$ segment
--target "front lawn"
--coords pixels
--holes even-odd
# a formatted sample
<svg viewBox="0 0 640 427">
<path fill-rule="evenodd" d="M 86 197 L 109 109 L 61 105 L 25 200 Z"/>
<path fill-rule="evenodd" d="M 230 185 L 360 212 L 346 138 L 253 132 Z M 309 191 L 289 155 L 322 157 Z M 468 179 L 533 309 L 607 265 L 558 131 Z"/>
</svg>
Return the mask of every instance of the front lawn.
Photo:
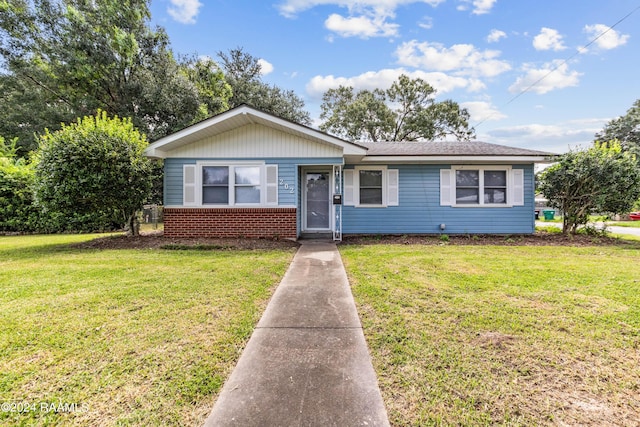
<svg viewBox="0 0 640 427">
<path fill-rule="evenodd" d="M 611 226 L 627 227 L 636 228 L 640 228 L 640 221 L 608 221 L 607 224 Z"/>
<path fill-rule="evenodd" d="M 479 246 L 443 245 L 342 245 L 340 249 L 352 286 L 391 423 L 396 426 L 455 425 L 640 425 L 640 245 L 570 247 L 566 246 Z"/>
<path fill-rule="evenodd" d="M 283 275 L 294 253 L 294 249 L 242 250 L 113 250 L 81 249 L 71 245 L 96 237 L 83 235 L 0 237 L 0 404 L 0 425 L 199 425 L 204 422 L 226 377 L 231 371 L 273 291 Z"/>
</svg>

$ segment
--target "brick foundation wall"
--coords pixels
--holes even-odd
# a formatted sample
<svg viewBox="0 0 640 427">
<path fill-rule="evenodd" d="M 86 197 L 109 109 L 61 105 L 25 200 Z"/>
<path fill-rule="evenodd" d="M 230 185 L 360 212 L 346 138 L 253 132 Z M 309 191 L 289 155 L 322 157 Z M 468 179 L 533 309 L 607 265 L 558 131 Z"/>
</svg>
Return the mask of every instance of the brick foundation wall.
<svg viewBox="0 0 640 427">
<path fill-rule="evenodd" d="M 164 208 L 164 236 L 185 238 L 198 237 L 207 237 L 222 238 L 226 237 L 271 238 L 275 237 L 284 238 L 297 238 L 296 213 L 296 208 Z"/>
</svg>

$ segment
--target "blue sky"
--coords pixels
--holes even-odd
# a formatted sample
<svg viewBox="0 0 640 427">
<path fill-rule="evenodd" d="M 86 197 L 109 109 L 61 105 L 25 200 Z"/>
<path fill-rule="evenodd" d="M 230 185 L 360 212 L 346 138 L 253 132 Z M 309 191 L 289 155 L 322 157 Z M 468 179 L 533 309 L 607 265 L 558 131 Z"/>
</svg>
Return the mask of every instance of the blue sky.
<svg viewBox="0 0 640 427">
<path fill-rule="evenodd" d="M 469 110 L 478 140 L 561 153 L 571 148 L 588 145 L 608 120 L 624 114 L 640 96 L 640 0 L 620 0 L 329 0 L 154 0 L 151 6 L 153 23 L 163 26 L 169 34 L 174 52 L 217 58 L 217 53 L 240 47 L 263 62 L 263 80 L 294 91 L 302 98 L 317 126 L 322 94 L 328 89 L 343 84 L 359 89 L 386 88 L 401 74 L 423 78 L 438 90 L 437 100 L 452 99 Z"/>
</svg>

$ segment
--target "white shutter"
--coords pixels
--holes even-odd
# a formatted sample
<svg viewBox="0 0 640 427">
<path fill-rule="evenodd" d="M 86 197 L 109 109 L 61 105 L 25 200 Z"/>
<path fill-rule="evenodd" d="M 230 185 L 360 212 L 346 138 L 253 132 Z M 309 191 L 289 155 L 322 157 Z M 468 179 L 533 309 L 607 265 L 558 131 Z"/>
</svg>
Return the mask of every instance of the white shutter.
<svg viewBox="0 0 640 427">
<path fill-rule="evenodd" d="M 399 206 L 399 169 L 388 169 L 387 172 L 387 206 Z"/>
<path fill-rule="evenodd" d="M 343 204 L 347 206 L 355 206 L 355 202 L 354 169 L 345 169 L 343 171 L 344 187 L 344 191 Z"/>
<path fill-rule="evenodd" d="M 278 165 L 266 165 L 266 205 L 278 205 Z"/>
<path fill-rule="evenodd" d="M 183 165 L 183 206 L 192 206 L 196 205 L 196 165 Z"/>
<path fill-rule="evenodd" d="M 514 206 L 524 206 L 524 170 L 520 169 L 514 169 L 510 172 L 512 172 L 511 204 Z"/>
<path fill-rule="evenodd" d="M 454 194 L 455 186 L 454 181 L 455 175 L 453 170 L 449 169 L 440 169 L 440 205 L 445 206 L 450 206 L 454 204 L 453 202 L 455 198 Z"/>
</svg>

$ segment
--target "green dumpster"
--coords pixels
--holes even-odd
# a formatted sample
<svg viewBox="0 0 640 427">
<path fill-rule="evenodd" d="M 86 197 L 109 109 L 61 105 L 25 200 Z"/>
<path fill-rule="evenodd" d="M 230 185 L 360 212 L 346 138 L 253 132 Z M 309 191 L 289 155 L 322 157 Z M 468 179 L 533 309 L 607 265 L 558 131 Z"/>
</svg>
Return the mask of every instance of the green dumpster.
<svg viewBox="0 0 640 427">
<path fill-rule="evenodd" d="M 555 215 L 555 210 L 543 210 L 544 219 L 547 220 L 553 220 Z"/>
</svg>

